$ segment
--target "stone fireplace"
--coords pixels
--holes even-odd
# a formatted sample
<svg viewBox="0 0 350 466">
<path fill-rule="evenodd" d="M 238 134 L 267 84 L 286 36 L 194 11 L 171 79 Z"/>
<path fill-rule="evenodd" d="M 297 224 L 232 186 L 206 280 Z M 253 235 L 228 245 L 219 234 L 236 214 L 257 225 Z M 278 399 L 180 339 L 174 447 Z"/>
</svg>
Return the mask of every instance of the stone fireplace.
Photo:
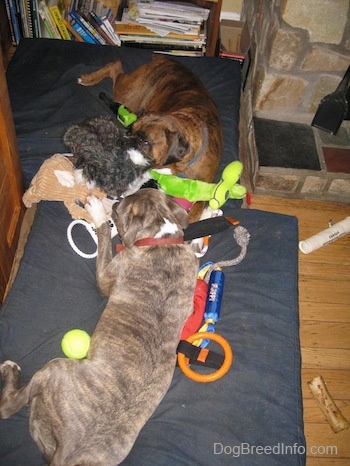
<svg viewBox="0 0 350 466">
<path fill-rule="evenodd" d="M 241 17 L 247 24 L 251 41 L 249 75 L 242 93 L 241 144 L 241 158 L 245 166 L 245 173 L 242 181 L 255 193 L 292 197 L 350 202 L 350 121 L 344 121 L 336 136 L 312 127 L 311 122 L 322 98 L 336 89 L 350 63 L 350 31 L 349 0 L 244 0 Z M 295 167 L 295 160 L 282 164 L 277 160 L 267 166 L 262 165 L 256 131 L 258 122 L 261 127 L 265 120 L 276 125 L 278 131 L 278 122 L 284 122 L 284 129 L 290 137 L 289 147 L 294 146 L 290 157 L 305 151 L 304 160 L 308 158 L 309 152 L 298 131 L 302 129 L 314 143 L 317 162 Z"/>
</svg>

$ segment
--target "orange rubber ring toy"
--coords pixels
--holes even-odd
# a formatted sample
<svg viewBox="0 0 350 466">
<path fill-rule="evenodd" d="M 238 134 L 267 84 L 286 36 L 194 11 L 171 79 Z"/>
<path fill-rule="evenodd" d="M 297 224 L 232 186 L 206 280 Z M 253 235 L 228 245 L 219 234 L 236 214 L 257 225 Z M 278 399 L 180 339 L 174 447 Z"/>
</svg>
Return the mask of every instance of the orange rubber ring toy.
<svg viewBox="0 0 350 466">
<path fill-rule="evenodd" d="M 233 359 L 233 353 L 231 348 L 229 344 L 226 339 L 219 335 L 215 333 L 209 332 L 197 332 L 186 339 L 189 343 L 193 343 L 195 341 L 199 339 L 209 339 L 214 341 L 222 347 L 224 351 L 224 361 L 221 367 L 217 371 L 207 374 L 200 374 L 192 370 L 188 365 L 188 358 L 182 353 L 178 353 L 178 362 L 179 366 L 185 375 L 191 379 L 197 382 L 206 383 L 213 382 L 219 379 L 225 375 L 228 371 L 232 363 Z"/>
</svg>

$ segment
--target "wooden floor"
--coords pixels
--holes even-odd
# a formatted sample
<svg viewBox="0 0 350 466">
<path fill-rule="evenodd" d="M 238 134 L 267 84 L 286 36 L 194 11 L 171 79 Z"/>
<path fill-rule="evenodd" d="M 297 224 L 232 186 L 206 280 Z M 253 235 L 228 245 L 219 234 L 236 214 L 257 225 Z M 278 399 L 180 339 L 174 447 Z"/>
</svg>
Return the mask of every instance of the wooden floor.
<svg viewBox="0 0 350 466">
<path fill-rule="evenodd" d="M 350 466 L 350 429 L 334 434 L 311 394 L 306 382 L 321 374 L 331 395 L 344 416 L 350 421 L 350 234 L 320 249 L 304 256 L 299 250 L 299 286 L 300 332 L 302 356 L 302 380 L 305 432 L 307 444 L 307 466 Z M 328 227 L 330 219 L 335 223 L 350 215 L 350 205 L 256 196 L 252 196 L 251 208 L 297 216 L 299 223 L 299 239 L 304 239 Z"/>
</svg>

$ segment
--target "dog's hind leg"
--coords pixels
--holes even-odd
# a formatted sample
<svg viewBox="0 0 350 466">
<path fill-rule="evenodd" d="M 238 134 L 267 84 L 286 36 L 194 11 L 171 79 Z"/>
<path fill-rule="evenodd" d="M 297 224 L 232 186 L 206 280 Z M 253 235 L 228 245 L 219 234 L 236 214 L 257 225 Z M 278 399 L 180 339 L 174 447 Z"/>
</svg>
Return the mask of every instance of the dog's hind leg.
<svg viewBox="0 0 350 466">
<path fill-rule="evenodd" d="M 92 86 L 98 83 L 105 78 L 111 78 L 113 81 L 113 89 L 116 80 L 119 75 L 124 73 L 121 61 L 117 60 L 119 61 L 112 62 L 106 65 L 102 68 L 95 71 L 91 73 L 81 75 L 78 79 L 78 83 L 84 86 Z"/>
<path fill-rule="evenodd" d="M 3 387 L 0 399 L 0 419 L 6 419 L 15 413 L 29 402 L 29 385 L 26 386 L 19 390 L 20 376 L 20 367 L 15 362 L 7 360 L 0 365 L 0 371 L 3 381 Z"/>
</svg>

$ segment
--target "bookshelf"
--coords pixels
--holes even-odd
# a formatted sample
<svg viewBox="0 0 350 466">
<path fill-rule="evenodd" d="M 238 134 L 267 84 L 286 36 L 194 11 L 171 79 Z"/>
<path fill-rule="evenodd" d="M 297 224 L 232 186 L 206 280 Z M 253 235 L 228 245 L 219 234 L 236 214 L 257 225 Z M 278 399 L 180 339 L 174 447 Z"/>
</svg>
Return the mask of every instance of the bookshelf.
<svg viewBox="0 0 350 466">
<path fill-rule="evenodd" d="M 217 45 L 219 34 L 220 16 L 222 4 L 222 0 L 192 0 L 191 3 L 195 4 L 202 7 L 207 8 L 210 10 L 208 21 L 208 30 L 207 47 L 206 56 L 216 56 Z"/>
<path fill-rule="evenodd" d="M 207 35 L 206 56 L 213 56 L 217 55 L 217 44 L 219 35 L 220 17 L 222 5 L 222 0 L 185 0 L 187 2 L 200 7 L 209 9 L 210 11 L 208 20 L 207 25 L 208 30 Z M 105 4 L 116 11 L 119 18 L 122 11 L 126 6 L 129 0 L 104 0 Z M 177 0 L 168 0 L 171 1 L 179 1 Z"/>
<path fill-rule="evenodd" d="M 218 47 L 217 46 L 222 0 L 186 0 L 186 2 L 209 10 L 209 17 L 207 21 L 207 35 L 205 56 L 216 56 Z M 7 17 L 5 4 L 13 0 L 7 0 L 1 3 L 0 29 L 3 33 L 2 36 L 3 38 L 1 44 L 5 59 L 5 61 L 11 48 L 11 31 Z M 102 3 L 113 11 L 119 20 L 121 16 L 123 9 L 127 6 L 128 0 L 100 0 L 95 0 L 94 6 L 96 4 L 99 9 Z M 41 27 L 37 26 L 36 37 L 40 34 L 40 28 L 42 33 L 45 33 L 44 37 L 60 38 L 59 32 L 57 31 L 58 37 L 55 35 L 50 33 L 47 28 L 47 21 L 45 21 L 46 26 L 45 27 L 40 19 Z M 71 0 L 56 0 L 68 10 L 71 4 Z M 51 6 L 55 4 L 55 0 L 44 0 Z M 40 7 L 40 0 L 37 0 L 36 4 L 38 5 L 38 11 L 43 10 Z M 167 0 L 173 2 L 180 1 L 178 0 Z M 31 38 L 33 34 L 33 28 L 30 36 Z M 53 24 L 53 28 L 55 28 L 55 24 Z M 70 33 L 74 32 L 71 29 Z M 66 32 L 68 36 L 69 38 L 69 33 Z"/>
</svg>

